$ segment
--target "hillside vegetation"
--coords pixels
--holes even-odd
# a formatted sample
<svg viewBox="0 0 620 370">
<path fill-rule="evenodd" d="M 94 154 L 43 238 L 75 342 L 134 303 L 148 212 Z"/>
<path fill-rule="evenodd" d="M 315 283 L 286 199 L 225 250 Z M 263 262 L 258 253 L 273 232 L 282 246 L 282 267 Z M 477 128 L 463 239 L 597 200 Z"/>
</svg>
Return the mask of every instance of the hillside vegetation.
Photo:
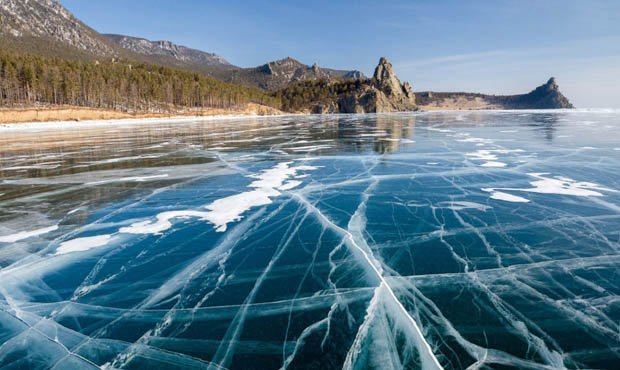
<svg viewBox="0 0 620 370">
<path fill-rule="evenodd" d="M 251 103 L 280 107 L 280 100 L 260 90 L 227 83 L 197 73 L 166 67 L 143 63 L 133 63 L 111 59 L 107 61 L 71 60 L 5 51 L 0 51 L 0 105 L 5 107 L 30 106 L 38 104 L 65 105 L 110 109 L 127 112 L 150 112 L 173 111 L 180 108 L 236 108 Z"/>
<path fill-rule="evenodd" d="M 300 111 L 312 111 L 316 107 L 332 104 L 340 98 L 360 90 L 364 84 L 369 84 L 369 80 L 355 79 L 340 79 L 336 80 L 324 79 L 314 80 L 304 80 L 292 83 L 286 87 L 275 92 L 273 96 L 281 101 L 282 110 L 295 112 Z"/>
</svg>

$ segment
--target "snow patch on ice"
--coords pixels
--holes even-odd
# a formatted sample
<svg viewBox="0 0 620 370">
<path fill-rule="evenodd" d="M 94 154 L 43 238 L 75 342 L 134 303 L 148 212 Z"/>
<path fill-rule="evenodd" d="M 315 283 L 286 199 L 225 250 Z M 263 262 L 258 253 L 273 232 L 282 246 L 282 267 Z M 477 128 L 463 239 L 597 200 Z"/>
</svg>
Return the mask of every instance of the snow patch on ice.
<svg viewBox="0 0 620 370">
<path fill-rule="evenodd" d="M 70 215 L 75 213 L 81 210 L 83 208 L 81 207 L 74 209 L 68 212 L 67 215 Z"/>
<path fill-rule="evenodd" d="M 591 182 L 581 182 L 565 177 L 557 177 L 553 178 L 545 177 L 546 173 L 531 173 L 527 174 L 540 180 L 529 182 L 534 188 L 520 189 L 514 189 L 517 190 L 547 194 L 554 194 L 567 195 L 582 196 L 586 197 L 591 196 L 603 196 L 603 194 L 598 191 L 603 191 L 618 192 L 615 190 L 606 188 Z"/>
<path fill-rule="evenodd" d="M 506 167 L 507 165 L 506 163 L 495 161 L 489 161 L 482 164 L 481 167 L 492 167 L 497 168 Z"/>
<path fill-rule="evenodd" d="M 148 220 L 134 223 L 127 227 L 123 227 L 118 231 L 122 233 L 135 234 L 159 234 L 168 229 L 172 226 L 171 220 L 176 219 L 185 219 L 193 217 L 205 220 L 209 212 L 185 210 L 164 212 L 156 215 L 156 221 Z"/>
<path fill-rule="evenodd" d="M 312 146 L 307 146 L 288 148 L 288 149 L 294 152 L 310 152 L 319 151 L 319 150 L 332 148 L 332 146 L 330 145 L 314 145 Z"/>
<path fill-rule="evenodd" d="M 505 191 L 518 192 L 526 192 L 544 194 L 553 194 L 586 197 L 599 197 L 604 195 L 600 191 L 614 192 L 618 192 L 617 190 L 606 188 L 598 184 L 590 182 L 579 181 L 563 176 L 547 177 L 548 173 L 528 173 L 528 175 L 539 180 L 529 182 L 532 188 L 488 188 L 481 190 L 492 193 L 491 198 L 496 199 L 521 202 L 526 199 L 511 194 L 505 193 Z"/>
<path fill-rule="evenodd" d="M 444 129 L 432 127 L 426 127 L 426 130 L 431 131 L 433 131 L 445 133 L 450 133 L 455 131 L 453 131 L 448 129 Z"/>
<path fill-rule="evenodd" d="M 55 169 L 61 166 L 64 162 L 49 162 L 47 163 L 41 163 L 33 165 L 12 166 L 10 167 L 1 168 L 0 171 L 14 171 L 19 170 L 40 169 Z"/>
<path fill-rule="evenodd" d="M 475 143 L 488 144 L 493 143 L 493 140 L 489 139 L 473 137 L 465 137 L 467 138 L 457 140 L 457 141 L 462 142 Z"/>
<path fill-rule="evenodd" d="M 104 246 L 110 241 L 112 235 L 101 235 L 89 237 L 78 238 L 74 239 L 61 243 L 55 254 L 60 255 L 77 252 L 87 251 L 96 248 Z"/>
<path fill-rule="evenodd" d="M 465 201 L 452 201 L 448 202 L 443 202 L 439 203 L 440 206 L 445 207 L 452 210 L 458 211 L 466 209 L 473 209 L 483 211 L 485 211 L 492 208 L 492 207 L 485 205 L 473 202 Z"/>
<path fill-rule="evenodd" d="M 490 197 L 490 198 L 503 201 L 521 203 L 527 203 L 531 201 L 527 199 L 519 196 L 518 196 L 503 192 L 499 191 L 492 191 Z"/>
<path fill-rule="evenodd" d="M 170 175 L 166 174 L 160 175 L 145 176 L 129 177 L 125 177 L 116 179 L 104 180 L 86 183 L 86 185 L 97 185 L 118 182 L 144 182 L 157 179 L 167 178 Z"/>
<path fill-rule="evenodd" d="M 12 243 L 32 237 L 42 235 L 54 231 L 58 229 L 58 225 L 54 225 L 49 227 L 37 229 L 29 231 L 24 231 L 13 234 L 8 235 L 0 236 L 0 243 Z"/>
<path fill-rule="evenodd" d="M 105 159 L 107 160 L 96 161 L 88 163 L 88 164 L 93 165 L 102 164 L 106 164 L 122 162 L 138 160 L 145 159 L 155 159 L 164 156 L 164 154 L 148 154 L 144 155 L 125 157 L 120 157 Z"/>
<path fill-rule="evenodd" d="M 301 181 L 291 180 L 292 181 L 288 181 L 278 188 L 278 189 L 283 191 L 290 190 L 297 187 L 303 183 Z"/>
<path fill-rule="evenodd" d="M 299 171 L 312 171 L 319 167 L 304 165 L 291 167 L 291 162 L 283 162 L 258 174 L 247 176 L 256 179 L 247 187 L 254 189 L 245 192 L 219 199 L 205 206 L 208 211 L 185 210 L 164 212 L 157 215 L 155 221 L 150 220 L 138 222 L 120 229 L 120 233 L 137 234 L 159 234 L 172 227 L 172 220 L 177 219 L 197 218 L 212 223 L 218 232 L 225 232 L 229 223 L 241 220 L 244 213 L 252 208 L 272 204 L 272 199 L 282 194 L 279 192 L 289 190 L 301 185 L 301 181 L 289 180 L 296 177 Z"/>
<path fill-rule="evenodd" d="M 466 153 L 466 156 L 470 157 L 474 160 L 486 160 L 488 161 L 497 160 L 497 156 L 493 154 L 490 150 L 477 150 L 479 151 L 468 153 Z"/>
</svg>

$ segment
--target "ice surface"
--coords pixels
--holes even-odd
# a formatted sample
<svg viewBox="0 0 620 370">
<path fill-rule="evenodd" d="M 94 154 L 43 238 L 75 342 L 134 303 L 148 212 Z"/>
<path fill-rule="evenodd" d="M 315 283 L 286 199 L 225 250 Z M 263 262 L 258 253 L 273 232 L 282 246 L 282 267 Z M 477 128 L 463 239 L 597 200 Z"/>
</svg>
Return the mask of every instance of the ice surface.
<svg viewBox="0 0 620 370">
<path fill-rule="evenodd" d="M 0 368 L 63 368 L 340 369 L 577 369 L 582 368 L 615 369 L 620 362 L 620 327 L 618 273 L 620 266 L 620 159 L 618 149 L 619 111 L 439 112 L 401 114 L 267 117 L 211 120 L 192 119 L 77 124 L 30 124 L 18 129 L 0 128 L 0 288 Z"/>
</svg>

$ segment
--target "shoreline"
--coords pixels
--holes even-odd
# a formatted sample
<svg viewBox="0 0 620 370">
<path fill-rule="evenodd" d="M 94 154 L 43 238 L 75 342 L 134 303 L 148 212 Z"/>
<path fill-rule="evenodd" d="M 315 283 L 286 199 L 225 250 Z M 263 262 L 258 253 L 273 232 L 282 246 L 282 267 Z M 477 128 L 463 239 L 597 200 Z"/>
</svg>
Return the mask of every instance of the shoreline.
<svg viewBox="0 0 620 370">
<path fill-rule="evenodd" d="M 93 128 L 123 125 L 138 125 L 162 123 L 175 123 L 220 121 L 231 120 L 240 120 L 285 117 L 302 117 L 315 116 L 319 117 L 336 116 L 348 116 L 352 114 L 342 114 L 338 113 L 328 114 L 288 113 L 281 112 L 272 114 L 265 114 L 237 112 L 197 115 L 193 114 L 172 114 L 160 115 L 156 114 L 128 115 L 126 117 L 77 120 L 58 120 L 11 122 L 0 122 L 0 132 L 57 129 L 61 130 L 77 128 Z M 420 115 L 450 113 L 482 113 L 486 114 L 495 113 L 508 113 L 515 112 L 532 114 L 565 113 L 620 113 L 620 109 L 606 108 L 574 108 L 572 109 L 518 109 L 514 110 L 498 109 L 454 109 L 401 112 L 379 113 L 365 113 L 361 115 L 389 115 L 398 114 Z"/>
<path fill-rule="evenodd" d="M 65 121 L 43 121 L 29 122 L 7 123 L 0 123 L 0 132 L 59 129 L 62 130 L 76 128 L 91 128 L 106 127 L 124 125 L 133 125 L 163 123 L 179 123 L 203 121 L 216 121 L 248 119 L 255 119 L 294 116 L 297 114 L 277 114 L 269 115 L 247 114 L 221 114 L 219 115 L 174 115 L 163 117 L 122 118 L 114 119 L 100 119 L 77 121 L 73 120 Z"/>
<path fill-rule="evenodd" d="M 156 119 L 168 119 L 180 117 L 207 117 L 232 115 L 237 116 L 247 115 L 251 116 L 272 115 L 281 115 L 285 113 L 277 109 L 254 103 L 250 103 L 242 107 L 226 109 L 222 108 L 211 108 L 200 110 L 181 110 L 174 112 L 161 112 L 133 113 L 117 111 L 110 109 L 105 109 L 74 106 L 53 106 L 31 107 L 0 108 L 0 122 L 2 126 L 53 122 L 72 123 L 101 121 Z"/>
</svg>

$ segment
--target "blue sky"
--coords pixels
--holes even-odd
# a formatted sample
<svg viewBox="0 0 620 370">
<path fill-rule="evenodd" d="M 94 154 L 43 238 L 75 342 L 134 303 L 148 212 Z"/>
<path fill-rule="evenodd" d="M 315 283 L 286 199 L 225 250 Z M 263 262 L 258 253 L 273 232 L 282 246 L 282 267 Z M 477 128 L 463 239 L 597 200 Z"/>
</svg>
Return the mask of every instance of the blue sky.
<svg viewBox="0 0 620 370">
<path fill-rule="evenodd" d="M 393 63 L 400 78 L 411 82 L 415 90 L 466 91 L 503 94 L 525 92 L 555 76 L 563 92 L 579 107 L 620 107 L 620 0 L 475 0 L 323 1 L 288 1 L 132 0 L 61 0 L 77 17 L 100 32 L 125 34 L 159 40 L 164 39 L 195 48 L 217 53 L 238 66 L 254 66 L 290 55 L 306 63 L 345 69 L 359 69 L 370 75 L 380 56 L 386 56 Z"/>
</svg>

